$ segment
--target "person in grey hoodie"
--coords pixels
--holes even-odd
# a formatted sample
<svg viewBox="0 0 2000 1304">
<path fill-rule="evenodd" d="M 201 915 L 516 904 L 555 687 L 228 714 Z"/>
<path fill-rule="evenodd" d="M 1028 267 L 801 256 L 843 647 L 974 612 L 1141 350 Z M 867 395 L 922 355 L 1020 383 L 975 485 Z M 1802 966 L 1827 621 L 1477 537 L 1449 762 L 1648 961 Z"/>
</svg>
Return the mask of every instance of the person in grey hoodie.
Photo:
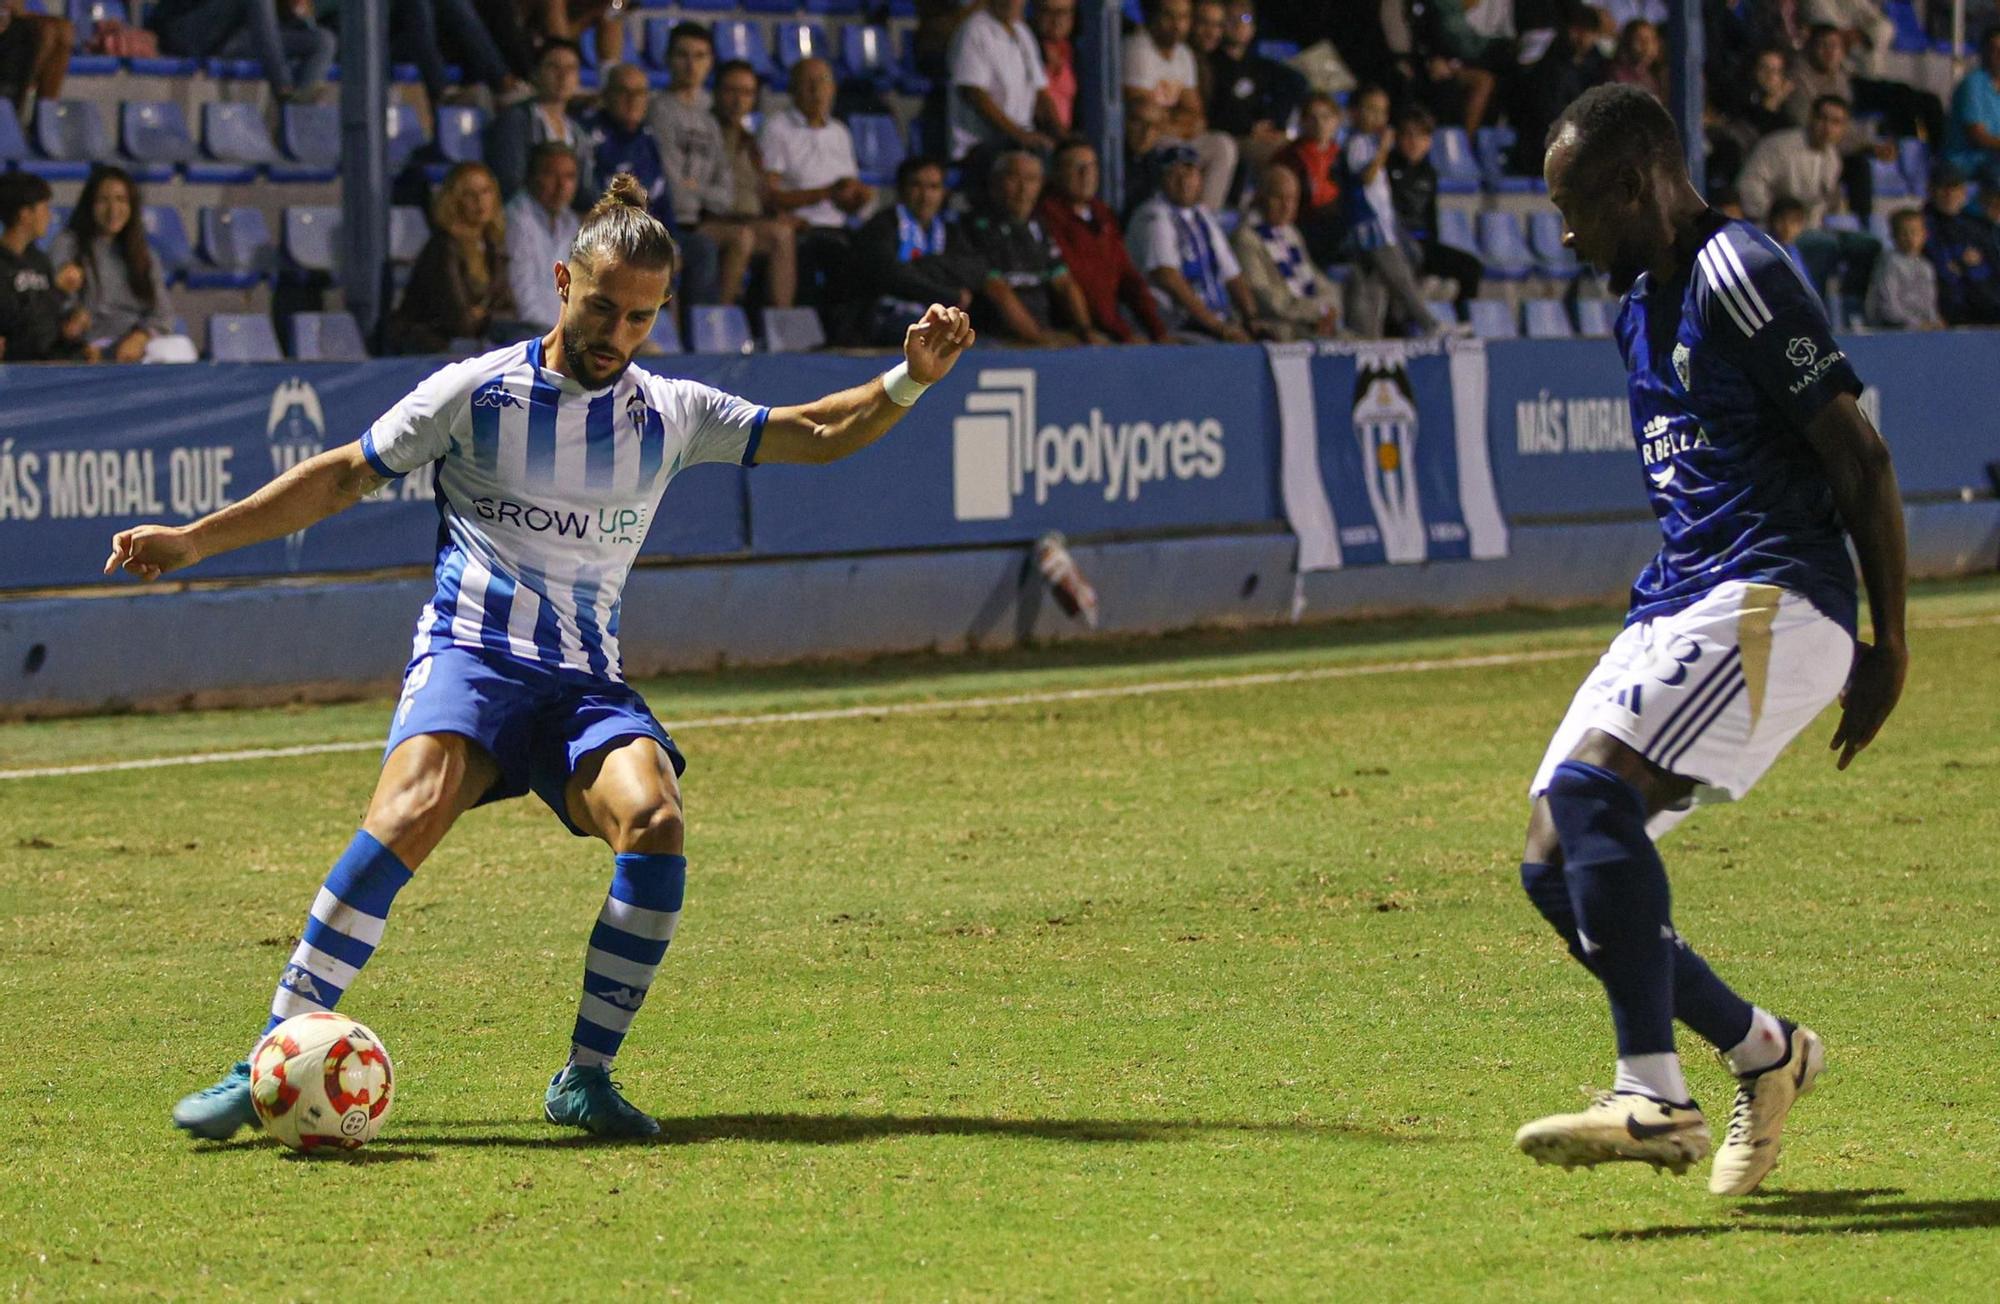
<svg viewBox="0 0 2000 1304">
<path fill-rule="evenodd" d="M 90 336 L 107 361 L 129 363 L 152 359 L 194 361 L 192 342 L 165 343 L 176 338 L 173 307 L 161 261 L 149 245 L 141 216 L 143 206 L 140 191 L 128 172 L 111 165 L 94 167 L 66 224 L 50 245 L 51 262 L 60 269 L 74 264 L 83 278 L 77 300 L 90 314 Z"/>
<path fill-rule="evenodd" d="M 1944 325 L 1940 313 L 1936 270 L 1924 254 L 1926 231 L 1923 213 L 1910 208 L 1895 215 L 1891 230 L 1893 245 L 1877 262 L 1865 299 L 1865 317 L 1870 326 L 1909 329 L 1940 329 Z"/>
</svg>

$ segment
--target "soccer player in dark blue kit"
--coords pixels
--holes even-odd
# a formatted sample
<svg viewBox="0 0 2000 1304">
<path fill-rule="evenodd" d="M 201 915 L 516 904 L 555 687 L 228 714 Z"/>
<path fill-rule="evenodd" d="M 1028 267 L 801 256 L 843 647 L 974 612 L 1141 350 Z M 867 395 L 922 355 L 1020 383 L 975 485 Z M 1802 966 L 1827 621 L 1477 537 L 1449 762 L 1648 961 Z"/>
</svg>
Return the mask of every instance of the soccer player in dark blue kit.
<svg viewBox="0 0 2000 1304">
<path fill-rule="evenodd" d="M 1585 1110 L 1529 1122 L 1516 1145 L 1538 1161 L 1573 1166 L 1628 1159 L 1682 1172 L 1709 1153 L 1711 1133 L 1684 1080 L 1674 1043 L 1676 1017 L 1716 1047 L 1737 1082 L 1734 1108 L 1708 1184 L 1717 1195 L 1750 1193 L 1776 1164 L 1785 1117 L 1822 1071 L 1825 1050 L 1816 1034 L 1738 997 L 1672 927 L 1668 881 L 1654 841 L 1700 802 L 1740 799 L 1798 733 L 1838 697 L 1844 709 L 1832 741 L 1842 770 L 1872 740 L 1898 700 L 1905 677 L 1905 541 L 1899 490 L 1887 448 L 1855 401 L 1862 386 L 1831 332 L 1818 299 L 1779 247 L 1753 227 L 1710 210 L 1690 182 L 1673 120 L 1648 92 L 1610 84 L 1579 97 L 1551 129 L 1544 170 L 1570 245 L 1624 293 L 1615 335 L 1627 365 L 1634 435 L 1665 546 L 1635 582 L 1627 624 L 1579 690 L 1536 775 L 1521 879 L 1530 899 L 1607 991 L 1617 1038 L 1617 1080 Z M 1857 596 L 1850 540 L 1866 587 L 1875 642 L 1856 642 Z"/>
</svg>

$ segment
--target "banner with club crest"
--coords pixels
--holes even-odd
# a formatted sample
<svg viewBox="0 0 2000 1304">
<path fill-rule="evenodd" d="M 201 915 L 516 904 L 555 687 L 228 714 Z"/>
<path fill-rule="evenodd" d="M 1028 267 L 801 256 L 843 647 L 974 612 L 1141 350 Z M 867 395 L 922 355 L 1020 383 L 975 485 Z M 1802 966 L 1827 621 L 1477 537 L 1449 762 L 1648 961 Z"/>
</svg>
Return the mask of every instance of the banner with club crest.
<svg viewBox="0 0 2000 1304">
<path fill-rule="evenodd" d="M 1316 342 L 1267 346 L 1280 424 L 1283 502 L 1289 522 L 1299 541 L 1299 572 L 1375 564 L 1499 558 L 1508 555 L 1508 532 L 1497 495 L 1487 444 L 1487 356 L 1479 340 L 1442 339 L 1425 341 Z"/>
</svg>

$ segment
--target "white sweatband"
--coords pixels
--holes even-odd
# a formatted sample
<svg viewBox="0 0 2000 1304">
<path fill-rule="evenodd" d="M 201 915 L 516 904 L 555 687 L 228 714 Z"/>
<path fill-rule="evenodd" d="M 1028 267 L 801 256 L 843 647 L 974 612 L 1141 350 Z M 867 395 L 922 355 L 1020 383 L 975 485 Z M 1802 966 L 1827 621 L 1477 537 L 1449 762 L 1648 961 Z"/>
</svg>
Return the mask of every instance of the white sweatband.
<svg viewBox="0 0 2000 1304">
<path fill-rule="evenodd" d="M 911 379 L 906 361 L 898 364 L 882 375 L 881 379 L 888 399 L 901 407 L 911 407 L 930 386 L 925 383 Z"/>
</svg>

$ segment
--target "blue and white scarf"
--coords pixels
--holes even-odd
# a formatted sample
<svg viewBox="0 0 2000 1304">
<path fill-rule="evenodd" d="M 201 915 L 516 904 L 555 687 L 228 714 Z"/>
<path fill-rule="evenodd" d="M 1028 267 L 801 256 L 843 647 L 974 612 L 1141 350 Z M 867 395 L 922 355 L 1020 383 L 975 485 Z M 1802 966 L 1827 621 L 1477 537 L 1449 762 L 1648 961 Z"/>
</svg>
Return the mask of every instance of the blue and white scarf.
<svg viewBox="0 0 2000 1304">
<path fill-rule="evenodd" d="M 911 261 L 918 257 L 939 255 L 945 251 L 946 227 L 942 213 L 935 216 L 927 227 L 919 223 L 904 205 L 898 204 L 895 209 L 898 229 L 898 261 Z"/>
<path fill-rule="evenodd" d="M 1314 297 L 1317 287 L 1311 262 L 1295 229 L 1289 225 L 1280 227 L 1265 222 L 1253 228 L 1273 262 L 1284 284 L 1297 298 L 1310 299 Z"/>
<path fill-rule="evenodd" d="M 1211 227 L 1205 214 L 1196 208 L 1172 209 L 1177 231 L 1182 274 L 1206 306 L 1212 311 L 1226 316 L 1230 310 L 1230 301 L 1220 273 L 1219 261 L 1210 235 Z"/>
</svg>

